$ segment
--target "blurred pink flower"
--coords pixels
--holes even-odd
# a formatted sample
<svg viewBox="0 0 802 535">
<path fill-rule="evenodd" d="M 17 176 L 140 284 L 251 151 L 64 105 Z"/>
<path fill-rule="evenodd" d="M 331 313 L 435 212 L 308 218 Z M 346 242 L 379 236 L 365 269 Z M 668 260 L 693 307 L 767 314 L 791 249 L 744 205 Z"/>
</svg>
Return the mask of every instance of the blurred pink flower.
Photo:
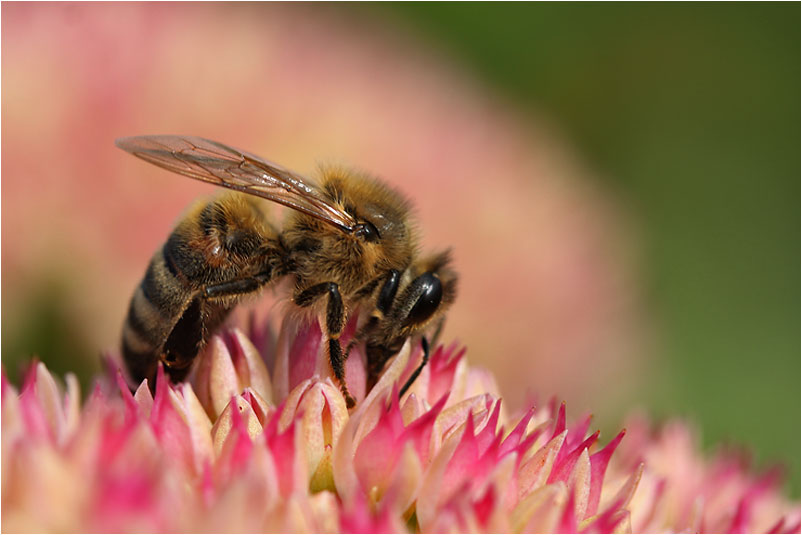
<svg viewBox="0 0 802 535">
<path fill-rule="evenodd" d="M 626 253 L 629 244 L 621 211 L 543 120 L 513 106 L 389 16 L 321 4 L 241 3 L 8 3 L 2 5 L 2 115 L 3 333 L 13 338 L 26 316 L 18 312 L 51 280 L 63 281 L 69 329 L 86 337 L 89 347 L 111 347 L 117 343 L 131 293 L 152 256 L 190 202 L 213 189 L 143 164 L 113 147 L 116 137 L 152 133 L 180 133 L 216 139 L 250 151 L 306 174 L 313 174 L 319 162 L 340 163 L 376 174 L 413 199 L 426 248 L 453 247 L 460 283 L 459 304 L 450 311 L 444 334 L 458 335 L 485 367 L 497 356 L 493 369 L 511 404 L 523 403 L 527 388 L 559 393 L 580 408 L 620 402 L 627 386 L 638 386 L 648 360 L 634 350 L 643 331 Z M 276 388 L 281 390 L 306 372 L 293 366 Z M 619 387 L 613 393 L 600 386 L 613 377 Z M 46 303 L 58 306 L 50 292 Z"/>
<path fill-rule="evenodd" d="M 171 386 L 160 369 L 154 396 L 144 382 L 132 393 L 120 371 L 100 378 L 83 405 L 74 376 L 68 375 L 62 388 L 41 362 L 31 367 L 20 392 L 2 378 L 2 531 L 299 532 L 487 532 L 756 531 L 799 531 L 799 507 L 780 496 L 774 478 L 754 476 L 723 457 L 707 463 L 694 449 L 686 426 L 673 423 L 655 436 L 639 421 L 600 446 L 599 432 L 589 433 L 590 417 L 568 423 L 565 404 L 552 403 L 517 414 L 507 414 L 488 372 L 469 366 L 460 350 L 437 347 L 425 372 L 400 400 L 397 390 L 421 357 L 408 343 L 390 363 L 372 391 L 358 390 L 356 381 L 365 379 L 363 359 L 353 354 L 349 386 L 359 401 L 350 414 L 328 368 L 317 365 L 321 357 L 319 328 L 286 319 L 275 348 L 264 326 L 252 322 L 251 337 L 234 328 L 213 337 L 186 383 Z M 275 372 L 290 367 L 298 370 L 281 376 Z"/>
<path fill-rule="evenodd" d="M 697 434 L 693 428 L 680 420 L 669 421 L 654 431 L 644 416 L 632 416 L 627 423 L 628 439 L 622 446 L 622 454 L 615 460 L 621 470 L 629 470 L 634 462 L 644 462 L 648 468 L 641 479 L 635 500 L 637 513 L 633 508 L 633 530 L 655 532 L 670 529 L 693 532 L 727 532 L 732 533 L 800 531 L 800 518 L 799 505 L 792 507 L 779 491 L 781 481 L 780 468 L 776 467 L 756 475 L 750 473 L 747 454 L 723 449 L 707 460 L 699 451 Z"/>
</svg>

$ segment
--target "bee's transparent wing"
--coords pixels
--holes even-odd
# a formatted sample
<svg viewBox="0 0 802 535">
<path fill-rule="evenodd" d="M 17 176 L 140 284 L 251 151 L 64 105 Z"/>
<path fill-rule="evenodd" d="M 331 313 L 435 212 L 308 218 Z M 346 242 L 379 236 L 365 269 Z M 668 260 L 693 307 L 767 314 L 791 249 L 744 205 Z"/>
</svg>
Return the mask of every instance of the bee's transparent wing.
<svg viewBox="0 0 802 535">
<path fill-rule="evenodd" d="M 335 225 L 345 231 L 351 231 L 356 223 L 352 216 L 329 202 L 321 195 L 318 189 L 298 174 L 251 154 L 214 141 L 192 136 L 158 135 L 119 138 L 115 142 L 118 147 L 142 159 L 167 170 L 199 180 L 268 199 L 305 213 Z"/>
</svg>

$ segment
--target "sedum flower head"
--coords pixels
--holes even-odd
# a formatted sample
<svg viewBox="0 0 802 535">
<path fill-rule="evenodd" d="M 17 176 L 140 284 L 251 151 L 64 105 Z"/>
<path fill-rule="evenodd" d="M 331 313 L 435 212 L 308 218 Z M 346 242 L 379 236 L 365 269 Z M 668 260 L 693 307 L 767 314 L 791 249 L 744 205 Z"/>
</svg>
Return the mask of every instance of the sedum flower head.
<svg viewBox="0 0 802 535">
<path fill-rule="evenodd" d="M 590 430 L 590 417 L 569 423 L 564 404 L 553 403 L 512 414 L 503 405 L 491 374 L 469 366 L 457 347 L 438 347 L 413 387 L 399 401 L 398 390 L 419 362 L 421 350 L 405 345 L 370 392 L 364 390 L 364 356 L 356 349 L 348 360 L 347 380 L 359 404 L 349 412 L 321 351 L 322 335 L 317 325 L 286 321 L 276 343 L 263 326 L 252 324 L 249 337 L 236 328 L 212 337 L 188 383 L 171 385 L 160 369 L 153 395 L 145 382 L 132 393 L 120 370 L 99 379 L 83 404 L 76 379 L 69 374 L 61 387 L 41 362 L 32 366 L 19 392 L 2 376 L 2 531 L 145 532 L 460 532 L 799 531 L 799 506 L 781 498 L 774 475 L 752 476 L 732 456 L 722 455 L 709 462 L 698 455 L 689 428 L 676 422 L 654 433 L 643 420 L 633 420 L 626 431 L 606 440 Z"/>
</svg>

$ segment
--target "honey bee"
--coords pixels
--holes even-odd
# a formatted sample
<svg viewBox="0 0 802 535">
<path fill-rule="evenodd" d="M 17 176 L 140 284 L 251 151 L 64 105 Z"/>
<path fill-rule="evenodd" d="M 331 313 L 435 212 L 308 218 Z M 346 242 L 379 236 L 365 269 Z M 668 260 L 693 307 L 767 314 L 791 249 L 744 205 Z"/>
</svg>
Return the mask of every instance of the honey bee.
<svg viewBox="0 0 802 535">
<path fill-rule="evenodd" d="M 407 199 L 380 181 L 364 174 L 332 169 L 323 171 L 319 184 L 252 154 L 216 142 L 196 137 L 164 135 L 120 138 L 115 145 L 146 161 L 173 172 L 235 191 L 192 206 L 151 260 L 143 278 L 132 297 L 122 333 L 122 354 L 133 381 L 148 379 L 151 386 L 160 360 L 173 381 L 184 380 L 196 355 L 202 350 L 210 334 L 222 323 L 231 309 L 244 297 L 289 276 L 292 280 L 291 303 L 317 317 L 328 340 L 326 347 L 331 367 L 349 407 L 355 403 L 345 384 L 344 362 L 354 344 L 365 343 L 368 389 L 375 384 L 385 364 L 410 337 L 420 337 L 423 353 L 422 361 L 400 391 L 403 396 L 428 360 L 430 346 L 424 334 L 431 326 L 439 333 L 444 313 L 456 296 L 457 274 L 451 269 L 449 251 L 419 257 L 416 234 Z M 291 207 L 282 230 L 274 226 L 257 206 L 255 196 Z M 350 313 L 357 310 L 368 311 L 345 352 L 339 339 Z"/>
</svg>

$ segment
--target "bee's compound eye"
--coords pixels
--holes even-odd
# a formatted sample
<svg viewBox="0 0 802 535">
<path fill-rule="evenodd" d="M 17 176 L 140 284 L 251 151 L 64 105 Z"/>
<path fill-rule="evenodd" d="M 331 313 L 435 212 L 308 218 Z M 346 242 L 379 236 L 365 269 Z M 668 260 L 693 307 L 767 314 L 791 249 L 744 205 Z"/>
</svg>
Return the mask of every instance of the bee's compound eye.
<svg viewBox="0 0 802 535">
<path fill-rule="evenodd" d="M 437 310 L 440 305 L 442 298 L 442 285 L 440 279 L 430 272 L 426 272 L 418 277 L 411 283 L 410 288 L 414 295 L 418 295 L 415 303 L 410 310 L 404 323 L 408 325 L 423 323 L 431 317 Z"/>
<path fill-rule="evenodd" d="M 355 234 L 363 239 L 368 242 L 378 242 L 381 237 L 378 230 L 372 223 L 368 222 L 360 223 L 355 227 Z"/>
</svg>

